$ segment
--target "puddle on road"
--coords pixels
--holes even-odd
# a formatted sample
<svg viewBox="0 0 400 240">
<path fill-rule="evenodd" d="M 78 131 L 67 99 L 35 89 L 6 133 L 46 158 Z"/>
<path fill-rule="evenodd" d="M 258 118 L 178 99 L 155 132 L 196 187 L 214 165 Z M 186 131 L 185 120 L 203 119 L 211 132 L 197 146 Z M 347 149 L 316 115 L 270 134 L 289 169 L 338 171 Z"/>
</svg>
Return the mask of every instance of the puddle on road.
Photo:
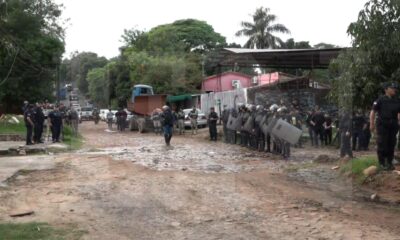
<svg viewBox="0 0 400 240">
<path fill-rule="evenodd" d="M 92 155 L 110 155 L 115 160 L 131 161 L 136 164 L 158 170 L 174 170 L 193 171 L 211 173 L 231 173 L 246 172 L 258 169 L 266 169 L 281 170 L 288 162 L 284 160 L 272 160 L 280 158 L 271 154 L 251 151 L 238 146 L 219 144 L 182 144 L 171 147 L 167 147 L 162 144 L 144 142 L 147 144 L 140 144 L 140 147 L 129 147 L 107 148 L 92 150 L 83 150 L 81 153 Z"/>
</svg>

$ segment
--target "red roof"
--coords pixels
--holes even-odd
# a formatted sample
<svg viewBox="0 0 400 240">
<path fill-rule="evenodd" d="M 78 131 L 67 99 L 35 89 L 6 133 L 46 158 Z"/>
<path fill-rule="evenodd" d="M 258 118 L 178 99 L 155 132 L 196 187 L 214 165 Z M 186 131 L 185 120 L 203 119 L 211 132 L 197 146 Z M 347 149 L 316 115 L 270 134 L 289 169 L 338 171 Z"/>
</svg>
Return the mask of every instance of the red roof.
<svg viewBox="0 0 400 240">
<path fill-rule="evenodd" d="M 218 77 L 227 75 L 231 74 L 233 75 L 245 77 L 251 79 L 251 76 L 243 73 L 238 72 L 228 71 L 229 72 L 225 72 L 217 75 L 213 75 L 208 77 L 204 79 L 205 81 L 210 79 Z"/>
</svg>

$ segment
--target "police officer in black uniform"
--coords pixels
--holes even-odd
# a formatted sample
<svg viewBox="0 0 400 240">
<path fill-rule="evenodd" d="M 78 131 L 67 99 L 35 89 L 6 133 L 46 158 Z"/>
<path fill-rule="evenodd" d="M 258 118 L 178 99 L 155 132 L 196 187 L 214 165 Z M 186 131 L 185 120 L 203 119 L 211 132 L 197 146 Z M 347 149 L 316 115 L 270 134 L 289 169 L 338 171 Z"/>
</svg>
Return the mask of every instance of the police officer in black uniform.
<svg viewBox="0 0 400 240">
<path fill-rule="evenodd" d="M 33 110 L 34 106 L 32 105 L 28 105 L 25 109 L 24 116 L 24 120 L 27 131 L 26 140 L 26 145 L 32 145 L 32 136 L 34 125 L 34 114 Z"/>
<path fill-rule="evenodd" d="M 63 122 L 63 115 L 61 111 L 60 113 L 59 107 L 57 104 L 54 109 L 54 111 L 50 112 L 48 117 L 49 119 L 50 126 L 52 131 L 52 139 L 53 143 L 58 142 L 60 142 L 60 136 L 62 128 Z"/>
<path fill-rule="evenodd" d="M 215 112 L 215 108 L 213 107 L 210 108 L 210 113 L 208 117 L 208 123 L 209 127 L 210 139 L 212 141 L 217 141 L 217 122 L 219 118 L 217 113 Z"/>
<path fill-rule="evenodd" d="M 370 116 L 370 128 L 372 133 L 375 129 L 376 125 L 377 141 L 377 153 L 380 166 L 385 170 L 394 170 L 393 162 L 394 154 L 394 150 L 396 143 L 396 136 L 399 129 L 399 125 L 400 101 L 396 95 L 398 87 L 398 83 L 388 83 L 384 84 L 385 95 L 380 97 L 374 102 Z M 376 124 L 374 123 L 376 118 Z"/>
<path fill-rule="evenodd" d="M 42 109 L 42 105 L 39 103 L 37 103 L 35 108 L 34 111 L 35 126 L 34 131 L 34 139 L 35 143 L 43 143 L 42 139 L 42 135 L 44 126 L 45 116 Z"/>
</svg>

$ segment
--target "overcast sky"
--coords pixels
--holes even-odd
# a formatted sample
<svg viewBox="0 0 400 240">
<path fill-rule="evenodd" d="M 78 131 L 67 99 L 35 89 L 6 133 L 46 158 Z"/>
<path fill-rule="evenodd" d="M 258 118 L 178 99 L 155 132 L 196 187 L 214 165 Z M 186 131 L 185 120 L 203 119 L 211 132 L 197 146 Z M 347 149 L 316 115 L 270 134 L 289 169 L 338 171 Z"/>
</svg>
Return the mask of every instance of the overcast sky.
<svg viewBox="0 0 400 240">
<path fill-rule="evenodd" d="M 67 25 L 66 48 L 66 56 L 75 51 L 91 51 L 108 58 L 119 55 L 120 39 L 124 29 L 129 29 L 133 27 L 144 30 L 149 30 L 153 27 L 180 19 L 192 18 L 206 21 L 213 26 L 215 31 L 226 37 L 228 43 L 233 42 L 243 44 L 246 39 L 235 37 L 235 32 L 240 29 L 240 21 L 251 21 L 250 15 L 260 6 L 271 8 L 272 13 L 278 16 L 278 22 L 284 24 L 291 31 L 290 35 L 281 36 L 283 40 L 293 38 L 297 41 L 309 41 L 312 45 L 322 42 L 330 43 L 341 46 L 349 46 L 351 41 L 346 32 L 348 25 L 357 19 L 358 14 L 368 0 L 247 0 L 243 1 L 215 0 L 163 0 L 145 0 L 141 1 L 125 0 L 56 0 L 56 2 L 64 4 L 65 8 L 63 17 L 71 19 Z"/>
</svg>

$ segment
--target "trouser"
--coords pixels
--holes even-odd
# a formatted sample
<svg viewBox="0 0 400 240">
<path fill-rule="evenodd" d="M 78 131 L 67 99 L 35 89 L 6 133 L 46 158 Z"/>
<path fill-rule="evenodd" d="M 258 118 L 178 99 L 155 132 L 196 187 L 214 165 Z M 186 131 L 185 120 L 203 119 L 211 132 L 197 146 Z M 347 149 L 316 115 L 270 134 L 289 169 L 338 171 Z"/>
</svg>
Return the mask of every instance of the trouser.
<svg viewBox="0 0 400 240">
<path fill-rule="evenodd" d="M 371 136 L 371 131 L 370 133 L 369 129 L 365 129 L 367 130 L 363 130 L 362 135 L 362 145 L 361 143 L 362 150 L 368 150 L 370 142 Z"/>
<path fill-rule="evenodd" d="M 179 118 L 178 123 L 179 134 L 184 134 L 185 132 L 185 130 L 184 119 L 180 119 Z"/>
<path fill-rule="evenodd" d="M 108 119 L 107 121 L 108 125 L 108 129 L 111 130 L 112 130 L 112 126 L 113 122 L 112 119 Z"/>
<path fill-rule="evenodd" d="M 33 138 L 36 143 L 37 143 L 41 142 L 43 130 L 43 124 L 37 123 L 39 124 L 35 124 L 34 131 L 34 138 Z"/>
<path fill-rule="evenodd" d="M 223 125 L 224 142 L 227 143 L 229 142 L 228 138 L 229 140 L 228 132 L 229 130 L 227 128 L 227 123 L 224 122 Z"/>
<path fill-rule="evenodd" d="M 325 129 L 324 132 L 324 139 L 325 145 L 331 145 L 332 141 L 332 128 L 328 128 L 330 129 Z"/>
<path fill-rule="evenodd" d="M 71 119 L 71 124 L 73 135 L 76 136 L 78 135 L 78 126 L 79 124 L 77 119 L 73 119 L 72 121 Z"/>
<path fill-rule="evenodd" d="M 290 143 L 289 143 L 285 141 L 281 140 L 282 148 L 282 153 L 281 153 L 284 158 L 289 158 L 290 156 Z"/>
<path fill-rule="evenodd" d="M 242 146 L 246 146 L 246 148 L 249 144 L 249 139 L 248 135 L 250 135 L 245 131 L 240 131 L 241 143 Z"/>
<path fill-rule="evenodd" d="M 353 157 L 351 143 L 351 135 L 348 136 L 347 137 L 345 132 L 341 132 L 340 135 L 340 157 L 345 157 L 347 154 L 349 157 Z"/>
<path fill-rule="evenodd" d="M 210 139 L 216 141 L 217 141 L 217 128 L 216 123 L 210 123 L 209 126 Z"/>
<path fill-rule="evenodd" d="M 362 137 L 362 133 L 361 130 L 355 130 L 353 131 L 352 142 L 352 147 L 353 151 L 357 150 L 361 150 L 360 144 L 361 145 L 363 141 Z"/>
<path fill-rule="evenodd" d="M 173 134 L 173 126 L 167 125 L 166 124 L 163 128 L 164 133 L 164 137 L 166 145 L 169 146 L 170 144 L 171 139 Z"/>
<path fill-rule="evenodd" d="M 30 125 L 26 125 L 27 132 L 26 137 L 26 144 L 32 144 L 32 139 L 33 127 Z"/>
<path fill-rule="evenodd" d="M 52 128 L 52 139 L 53 141 L 57 141 L 57 143 L 60 139 L 61 129 L 62 125 L 53 125 Z"/>
<path fill-rule="evenodd" d="M 314 129 L 314 145 L 317 146 L 318 146 L 322 145 L 324 138 L 324 129 L 321 127 L 319 127 Z"/>
<path fill-rule="evenodd" d="M 309 127 L 308 130 L 309 135 L 310 139 L 311 145 L 314 146 L 314 131 L 312 127 Z"/>
<path fill-rule="evenodd" d="M 159 120 L 153 120 L 154 131 L 156 134 L 160 134 L 161 136 L 161 121 Z"/>
<path fill-rule="evenodd" d="M 378 158 L 380 165 L 384 166 L 391 165 L 393 161 L 394 155 L 394 149 L 396 145 L 396 136 L 399 128 L 396 121 L 393 123 L 386 124 L 378 123 L 377 126 L 377 152 Z"/>
<path fill-rule="evenodd" d="M 264 133 L 260 131 L 260 132 L 258 136 L 257 147 L 258 151 L 264 151 L 265 149 L 265 137 Z"/>
<path fill-rule="evenodd" d="M 266 150 L 267 152 L 271 152 L 271 135 L 269 134 L 268 133 L 266 139 L 266 143 L 267 147 L 266 145 Z"/>
<path fill-rule="evenodd" d="M 197 123 L 197 119 L 191 119 L 191 126 L 192 134 L 197 134 L 198 127 Z"/>
<path fill-rule="evenodd" d="M 250 147 L 255 150 L 258 150 L 258 134 L 256 133 L 251 133 L 253 134 L 249 134 L 250 142 Z"/>
</svg>

